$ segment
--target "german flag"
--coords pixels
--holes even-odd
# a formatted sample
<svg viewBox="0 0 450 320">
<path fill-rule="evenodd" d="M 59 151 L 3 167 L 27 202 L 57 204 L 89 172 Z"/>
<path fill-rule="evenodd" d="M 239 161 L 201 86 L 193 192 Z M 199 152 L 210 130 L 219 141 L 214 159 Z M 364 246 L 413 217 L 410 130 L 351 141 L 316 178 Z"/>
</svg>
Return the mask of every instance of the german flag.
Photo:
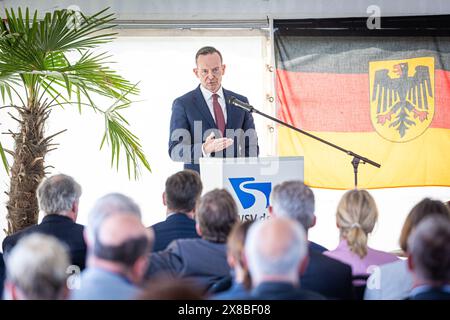
<svg viewBox="0 0 450 320">
<path fill-rule="evenodd" d="M 450 37 L 409 37 L 307 36 L 284 35 L 275 33 L 278 118 L 288 123 L 381 164 L 381 168 L 365 165 L 359 165 L 358 186 L 364 188 L 374 188 L 416 186 L 450 186 Z M 280 156 L 303 155 L 305 159 L 305 183 L 314 187 L 345 189 L 352 188 L 354 184 L 352 158 L 344 153 L 287 128 L 278 126 L 278 152 Z"/>
</svg>

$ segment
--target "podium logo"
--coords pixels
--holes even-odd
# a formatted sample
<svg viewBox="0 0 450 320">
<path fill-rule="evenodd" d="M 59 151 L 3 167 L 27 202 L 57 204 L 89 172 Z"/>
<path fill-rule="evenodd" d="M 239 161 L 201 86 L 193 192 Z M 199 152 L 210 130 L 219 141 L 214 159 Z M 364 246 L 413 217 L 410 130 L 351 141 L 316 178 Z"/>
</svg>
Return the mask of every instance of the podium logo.
<svg viewBox="0 0 450 320">
<path fill-rule="evenodd" d="M 256 203 L 256 199 L 253 193 L 245 190 L 255 190 L 261 192 L 265 196 L 266 204 L 266 209 L 269 205 L 270 196 L 272 185 L 270 182 L 252 182 L 256 179 L 252 177 L 244 177 L 242 178 L 228 178 L 243 208 L 247 209 L 251 207 Z"/>
</svg>

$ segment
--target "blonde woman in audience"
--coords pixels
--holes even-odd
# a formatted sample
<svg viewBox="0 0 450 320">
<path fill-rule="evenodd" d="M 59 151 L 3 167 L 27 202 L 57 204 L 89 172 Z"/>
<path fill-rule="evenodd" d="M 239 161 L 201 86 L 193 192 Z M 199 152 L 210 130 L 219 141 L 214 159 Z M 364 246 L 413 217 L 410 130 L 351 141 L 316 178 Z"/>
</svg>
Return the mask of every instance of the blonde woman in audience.
<svg viewBox="0 0 450 320">
<path fill-rule="evenodd" d="M 367 282 L 367 286 L 365 290 L 364 300 L 395 300 L 407 298 L 413 286 L 413 279 L 412 275 L 408 269 L 407 260 L 398 260 L 398 261 L 384 265 L 374 270 Z M 425 198 L 414 206 L 406 218 L 401 231 L 399 243 L 405 257 L 409 251 L 407 241 L 411 233 L 423 219 L 432 215 L 434 216 L 438 215 L 450 221 L 450 211 L 446 205 L 441 201 Z"/>
<path fill-rule="evenodd" d="M 340 231 L 340 242 L 338 246 L 335 250 L 325 252 L 324 254 L 348 264 L 352 267 L 352 275 L 365 275 L 370 273 L 371 268 L 398 260 L 396 256 L 389 253 L 373 249 L 367 246 L 368 236 L 373 230 L 378 218 L 378 211 L 374 200 L 370 194 L 365 190 L 355 190 L 346 191 L 338 206 L 336 216 L 336 224 Z"/>
<path fill-rule="evenodd" d="M 6 257 L 5 262 L 7 270 L 7 276 L 5 282 L 5 299 L 18 300 L 59 300 L 67 298 L 68 294 L 66 283 L 68 274 L 66 273 L 70 264 L 70 260 L 65 245 L 55 237 L 38 233 L 33 233 L 22 238 Z"/>
</svg>

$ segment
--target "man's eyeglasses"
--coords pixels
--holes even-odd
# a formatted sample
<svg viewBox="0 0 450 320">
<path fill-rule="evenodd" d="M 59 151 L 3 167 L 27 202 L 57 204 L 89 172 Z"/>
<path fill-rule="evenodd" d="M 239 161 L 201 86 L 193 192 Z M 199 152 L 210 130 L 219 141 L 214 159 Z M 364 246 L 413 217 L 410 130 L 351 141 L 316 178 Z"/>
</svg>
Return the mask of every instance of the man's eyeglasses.
<svg viewBox="0 0 450 320">
<path fill-rule="evenodd" d="M 217 68 L 209 69 L 202 69 L 200 70 L 200 74 L 203 78 L 204 77 L 208 76 L 210 72 L 211 72 L 213 76 L 217 76 L 221 74 L 221 67 L 215 67 Z"/>
</svg>

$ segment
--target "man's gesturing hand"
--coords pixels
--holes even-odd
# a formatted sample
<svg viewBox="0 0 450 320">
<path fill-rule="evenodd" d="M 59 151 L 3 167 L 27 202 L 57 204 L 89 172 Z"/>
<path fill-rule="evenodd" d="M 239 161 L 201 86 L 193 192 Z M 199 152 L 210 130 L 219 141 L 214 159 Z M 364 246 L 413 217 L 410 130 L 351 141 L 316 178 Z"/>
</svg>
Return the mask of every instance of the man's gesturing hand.
<svg viewBox="0 0 450 320">
<path fill-rule="evenodd" d="M 203 149 L 206 154 L 209 154 L 213 152 L 217 152 L 227 148 L 233 144 L 233 139 L 227 138 L 220 138 L 216 139 L 213 131 L 206 139 L 203 145 Z"/>
</svg>

